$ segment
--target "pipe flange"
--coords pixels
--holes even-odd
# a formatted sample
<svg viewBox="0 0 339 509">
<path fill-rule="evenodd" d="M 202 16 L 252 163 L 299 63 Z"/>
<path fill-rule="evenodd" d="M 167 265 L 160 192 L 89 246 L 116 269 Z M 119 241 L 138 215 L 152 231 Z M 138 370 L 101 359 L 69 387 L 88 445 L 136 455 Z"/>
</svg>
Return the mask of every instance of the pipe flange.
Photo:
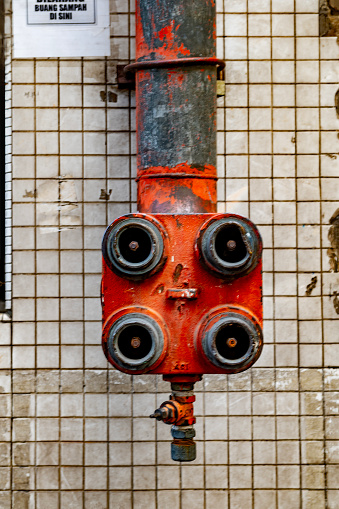
<svg viewBox="0 0 339 509">
<path fill-rule="evenodd" d="M 232 278 L 244 275 L 251 272 L 260 260 L 262 247 L 261 242 L 260 235 L 255 225 L 248 220 L 239 216 L 232 215 L 221 218 L 212 220 L 208 225 L 202 228 L 198 241 L 198 247 L 201 257 L 207 268 L 221 276 Z"/>
<path fill-rule="evenodd" d="M 203 351 L 210 362 L 219 368 L 223 368 L 229 372 L 236 372 L 246 369 L 252 365 L 255 360 L 259 357 L 262 347 L 262 331 L 258 322 L 252 317 L 247 317 L 243 314 L 235 312 L 225 312 L 213 317 L 208 321 L 203 331 L 202 338 L 202 345 Z"/>
<path fill-rule="evenodd" d="M 163 353 L 164 347 L 164 335 L 162 329 L 154 319 L 147 315 L 140 313 L 132 313 L 121 316 L 118 320 L 114 322 L 109 331 L 107 341 L 107 346 L 109 354 L 118 366 L 123 369 L 131 371 L 138 371 L 143 370 L 155 364 Z"/>
<path fill-rule="evenodd" d="M 107 230 L 104 236 L 102 246 L 103 257 L 108 265 L 114 272 L 123 277 L 134 279 L 142 278 L 160 269 L 165 260 L 164 257 L 164 243 L 162 234 L 159 228 L 152 222 L 148 220 L 137 216 L 123 218 L 113 223 Z"/>
</svg>

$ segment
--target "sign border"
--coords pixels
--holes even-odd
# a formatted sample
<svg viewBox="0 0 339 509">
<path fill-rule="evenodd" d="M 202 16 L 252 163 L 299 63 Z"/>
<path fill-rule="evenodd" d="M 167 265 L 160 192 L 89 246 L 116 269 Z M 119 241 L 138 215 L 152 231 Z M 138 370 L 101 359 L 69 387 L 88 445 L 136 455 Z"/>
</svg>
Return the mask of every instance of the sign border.
<svg viewBox="0 0 339 509">
<path fill-rule="evenodd" d="M 65 25 L 69 26 L 96 25 L 97 23 L 97 0 L 93 0 L 94 2 L 94 22 L 82 23 L 71 23 L 67 22 L 53 23 L 30 23 L 28 19 L 28 1 L 30 0 L 26 0 L 27 23 L 27 26 L 46 26 L 50 25 L 52 26 Z"/>
</svg>

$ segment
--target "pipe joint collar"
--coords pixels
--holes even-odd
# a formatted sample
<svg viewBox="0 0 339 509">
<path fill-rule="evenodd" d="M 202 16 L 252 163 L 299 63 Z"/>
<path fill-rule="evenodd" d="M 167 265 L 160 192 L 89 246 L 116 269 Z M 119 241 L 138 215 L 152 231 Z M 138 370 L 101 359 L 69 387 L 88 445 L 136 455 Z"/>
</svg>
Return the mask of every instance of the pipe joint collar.
<svg viewBox="0 0 339 509">
<path fill-rule="evenodd" d="M 164 352 L 164 335 L 162 329 L 156 320 L 145 314 L 141 313 L 130 313 L 122 316 L 116 320 L 110 328 L 107 339 L 107 346 L 108 352 L 119 368 L 130 371 L 137 371 L 146 370 L 157 362 Z"/>
<path fill-rule="evenodd" d="M 261 353 L 262 345 L 262 330 L 257 320 L 253 316 L 241 309 L 233 308 L 229 308 L 229 310 L 220 312 L 208 317 L 201 331 L 201 344 L 203 352 L 209 361 L 218 368 L 222 368 L 229 373 L 235 373 L 249 368 L 257 359 Z"/>
<path fill-rule="evenodd" d="M 154 221 L 138 216 L 126 216 L 114 222 L 107 230 L 104 236 L 102 246 L 102 250 L 104 258 L 109 267 L 120 276 L 132 279 L 139 279 L 150 275 L 160 269 L 165 261 L 164 252 L 164 235 L 161 231 L 160 226 Z"/>
<path fill-rule="evenodd" d="M 202 228 L 198 241 L 198 246 L 203 263 L 212 271 L 225 278 L 232 278 L 244 275 L 254 269 L 260 259 L 262 247 L 261 242 L 260 235 L 256 227 L 248 219 L 233 215 L 220 218 L 215 218 Z"/>
</svg>

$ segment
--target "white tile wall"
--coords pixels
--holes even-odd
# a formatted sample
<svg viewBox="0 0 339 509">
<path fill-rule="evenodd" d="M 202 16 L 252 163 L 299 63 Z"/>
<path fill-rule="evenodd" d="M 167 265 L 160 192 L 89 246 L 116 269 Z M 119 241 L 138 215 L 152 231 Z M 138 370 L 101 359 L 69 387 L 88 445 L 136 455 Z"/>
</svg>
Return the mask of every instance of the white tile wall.
<svg viewBox="0 0 339 509">
<path fill-rule="evenodd" d="M 108 367 L 100 346 L 101 333 L 99 292 L 101 265 L 101 237 L 107 225 L 118 215 L 135 210 L 135 122 L 134 93 L 117 89 L 115 65 L 134 59 L 134 2 L 111 0 L 112 58 L 11 60 L 10 0 L 7 0 L 7 145 L 6 172 L 8 197 L 14 202 L 7 210 L 7 227 L 13 226 L 6 257 L 7 302 L 12 304 L 13 322 L 0 322 L 0 509 L 109 509 L 174 508 L 333 509 L 338 507 L 338 425 L 339 363 L 338 306 L 339 278 L 330 269 L 328 253 L 330 219 L 338 207 L 338 122 L 333 100 L 338 87 L 338 46 L 335 38 L 318 38 L 318 0 L 217 0 L 218 57 L 226 59 L 226 98 L 218 98 L 218 209 L 244 214 L 257 223 L 264 239 L 264 272 L 265 346 L 261 359 L 250 371 L 229 377 L 208 375 L 197 387 L 197 460 L 186 466 L 170 461 L 170 429 L 146 417 L 167 395 L 170 387 L 156 376 L 127 376 Z M 317 278 L 310 296 L 305 292 Z"/>
</svg>

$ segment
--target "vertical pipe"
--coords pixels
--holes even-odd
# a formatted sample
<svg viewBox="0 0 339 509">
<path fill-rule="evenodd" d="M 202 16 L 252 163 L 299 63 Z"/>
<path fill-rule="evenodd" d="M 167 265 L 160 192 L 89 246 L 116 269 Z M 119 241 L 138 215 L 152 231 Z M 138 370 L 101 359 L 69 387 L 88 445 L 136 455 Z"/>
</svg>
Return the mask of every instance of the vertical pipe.
<svg viewBox="0 0 339 509">
<path fill-rule="evenodd" d="M 216 84 L 217 78 L 216 63 L 216 12 L 214 0 L 136 0 L 136 62 L 128 67 L 136 71 L 137 162 L 138 210 L 145 213 L 163 213 L 180 214 L 216 212 Z M 195 419 L 192 414 L 191 419 L 187 419 L 172 427 L 173 442 L 171 448 L 172 459 L 178 461 L 192 461 L 196 458 L 195 433 L 193 426 Z M 183 380 L 175 376 L 164 378 L 171 382 L 172 392 L 171 400 L 184 407 L 183 402 L 194 400 L 193 391 L 194 383 L 201 377 L 192 375 Z M 163 414 L 160 408 L 151 416 L 162 420 Z"/>
<path fill-rule="evenodd" d="M 136 71 L 137 160 L 138 211 L 148 213 L 207 213 L 216 211 L 216 57 L 216 13 L 214 0 L 136 0 L 136 63 L 132 65 Z"/>
</svg>

